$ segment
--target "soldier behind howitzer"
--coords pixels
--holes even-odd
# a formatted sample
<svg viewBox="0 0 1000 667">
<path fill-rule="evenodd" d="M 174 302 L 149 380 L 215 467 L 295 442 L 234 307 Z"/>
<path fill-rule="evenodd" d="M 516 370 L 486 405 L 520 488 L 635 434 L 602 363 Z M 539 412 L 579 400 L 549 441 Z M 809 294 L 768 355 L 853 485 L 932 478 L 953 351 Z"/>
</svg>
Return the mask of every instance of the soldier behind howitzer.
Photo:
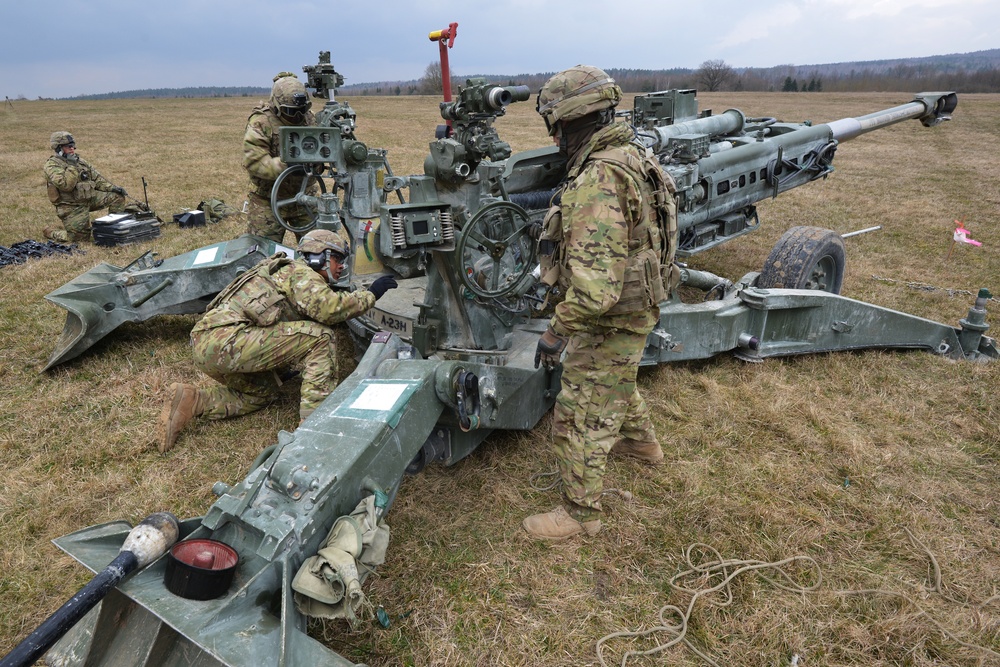
<svg viewBox="0 0 1000 667">
<path fill-rule="evenodd" d="M 126 190 L 110 182 L 76 153 L 75 139 L 68 131 L 57 131 L 50 136 L 50 145 L 55 154 L 48 159 L 44 166 L 48 197 L 55 207 L 63 228 L 45 227 L 44 234 L 47 238 L 60 242 L 91 241 L 91 212 L 107 208 L 110 213 L 120 213 L 126 210 L 125 204 Z"/>
<path fill-rule="evenodd" d="M 220 383 L 205 390 L 190 384 L 172 383 L 159 419 L 159 448 L 162 453 L 172 448 L 184 426 L 197 416 L 220 419 L 242 415 L 262 409 L 277 396 L 280 374 L 294 368 L 302 370 L 299 419 L 306 419 L 332 391 L 336 377 L 336 342 L 332 326 L 364 313 L 387 291 L 398 286 L 392 276 L 380 276 L 367 289 L 350 292 L 332 288 L 342 273 L 349 246 L 344 238 L 329 230 L 311 230 L 297 245 L 302 258 L 293 260 L 279 253 L 238 277 L 215 298 L 190 334 L 195 366 Z"/>
<path fill-rule="evenodd" d="M 553 413 L 552 438 L 562 481 L 563 504 L 552 511 L 527 517 L 522 524 L 532 537 L 557 540 L 585 532 L 592 535 L 601 528 L 603 478 L 609 453 L 633 457 L 657 465 L 664 459 L 648 409 L 638 391 L 635 380 L 645 341 L 658 319 L 658 305 L 668 294 L 662 272 L 669 271 L 677 235 L 672 182 L 627 124 L 614 122 L 614 110 L 623 93 L 602 69 L 580 65 L 554 75 L 539 91 L 537 109 L 569 163 L 559 205 L 550 210 L 540 231 L 540 255 L 544 281 L 565 295 L 536 346 L 535 366 L 562 367 L 561 388 Z"/>
<path fill-rule="evenodd" d="M 285 230 L 278 222 L 271 208 L 271 192 L 276 179 L 288 166 L 280 158 L 280 126 L 307 126 L 316 123 L 311 109 L 311 103 L 304 86 L 292 72 L 281 72 L 275 76 L 269 101 L 254 108 L 248 119 L 245 132 L 243 165 L 249 175 L 251 188 L 248 194 L 248 233 L 265 237 L 279 242 L 283 240 Z M 312 216 L 305 208 L 292 204 L 281 214 L 288 222 L 297 227 L 309 222 Z M 279 198 L 291 198 L 300 190 L 302 178 L 290 177 L 283 182 Z M 308 191 L 312 194 L 319 194 L 318 187 L 314 182 Z"/>
</svg>

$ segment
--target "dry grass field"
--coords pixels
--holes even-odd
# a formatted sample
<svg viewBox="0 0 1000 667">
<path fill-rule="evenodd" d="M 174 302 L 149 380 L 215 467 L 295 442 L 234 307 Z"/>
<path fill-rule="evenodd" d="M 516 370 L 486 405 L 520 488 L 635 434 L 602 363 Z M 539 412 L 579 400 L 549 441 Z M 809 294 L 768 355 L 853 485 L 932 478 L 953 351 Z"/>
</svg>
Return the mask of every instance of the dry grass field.
<svg viewBox="0 0 1000 667">
<path fill-rule="evenodd" d="M 387 562 L 365 585 L 371 600 L 390 614 L 391 627 L 316 624 L 311 631 L 350 659 L 373 666 L 563 666 L 607 665 L 858 666 L 1000 665 L 1000 366 L 954 362 L 922 352 L 873 351 L 782 359 L 751 365 L 729 357 L 642 371 L 641 388 L 652 407 L 668 464 L 655 470 L 618 459 L 610 464 L 606 484 L 633 495 L 608 497 L 605 528 L 598 536 L 554 545 L 529 541 L 519 526 L 524 515 L 555 506 L 557 493 L 532 489 L 531 476 L 555 469 L 545 418 L 531 433 L 496 433 L 469 458 L 450 468 L 434 466 L 404 481 L 388 519 L 393 531 Z M 181 517 L 201 516 L 211 504 L 214 481 L 237 482 L 278 431 L 297 425 L 297 386 L 271 408 L 240 419 L 194 425 L 169 455 L 159 455 L 153 439 L 163 391 L 172 380 L 204 382 L 190 362 L 186 336 L 196 316 L 171 316 L 122 327 L 82 357 L 40 374 L 62 328 L 65 314 L 42 297 L 103 260 L 121 267 L 149 248 L 169 257 L 245 231 L 238 215 L 216 225 L 186 230 L 169 223 L 153 243 L 40 259 L 0 269 L 0 654 L 4 654 L 88 580 L 90 575 L 49 541 L 84 526 L 169 510 Z M 950 324 L 965 316 L 979 287 L 1000 288 L 1000 95 L 962 95 L 953 122 L 928 130 L 912 120 L 840 146 L 833 176 L 761 204 L 761 230 L 691 260 L 692 265 L 735 279 L 759 267 L 784 229 L 797 224 L 824 226 L 843 233 L 879 224 L 882 230 L 847 239 L 848 269 L 843 294 Z M 108 178 L 140 196 L 145 175 L 151 205 L 165 219 L 214 195 L 239 208 L 246 194 L 240 140 L 252 98 L 84 101 L 19 101 L 0 112 L 0 246 L 40 236 L 55 217 L 44 191 L 42 171 L 52 130 L 71 130 L 80 152 Z M 438 119 L 435 98 L 352 98 L 363 142 L 387 149 L 396 174 L 418 173 Z M 909 94 L 723 94 L 701 94 L 701 107 L 814 123 L 867 113 L 910 101 Z M 673 640 L 667 628 L 639 638 L 607 635 L 678 623 L 668 604 L 687 610 L 695 590 L 720 584 L 720 576 L 673 578 L 690 567 L 685 554 L 695 544 L 690 558 L 700 567 L 721 556 L 734 574 L 742 561 L 775 562 L 799 556 L 779 573 L 746 569 L 727 588 L 694 600 L 684 643 L 648 656 L 625 657 L 626 650 L 650 650 Z M 532 103 L 514 105 L 497 127 L 517 151 L 547 143 Z M 949 248 L 955 219 L 961 219 L 984 246 Z"/>
</svg>

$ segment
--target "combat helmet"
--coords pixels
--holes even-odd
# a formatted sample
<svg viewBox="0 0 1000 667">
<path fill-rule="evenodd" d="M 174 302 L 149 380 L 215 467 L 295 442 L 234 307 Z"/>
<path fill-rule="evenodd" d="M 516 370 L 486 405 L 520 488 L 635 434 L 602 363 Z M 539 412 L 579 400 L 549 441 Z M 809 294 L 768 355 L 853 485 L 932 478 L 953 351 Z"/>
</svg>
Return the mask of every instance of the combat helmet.
<svg viewBox="0 0 1000 667">
<path fill-rule="evenodd" d="M 340 278 L 345 267 L 343 262 L 348 254 L 348 245 L 343 237 L 332 231 L 321 229 L 314 229 L 303 236 L 298 243 L 297 249 L 311 268 L 322 275 L 330 285 L 335 284 Z M 329 261 L 332 255 L 336 257 L 339 267 L 336 271 Z"/>
<path fill-rule="evenodd" d="M 335 232 L 323 229 L 314 229 L 303 236 L 300 240 L 297 247 L 298 251 L 303 254 L 317 254 L 322 253 L 328 250 L 339 255 L 343 258 L 347 255 L 347 245 L 342 237 Z"/>
<path fill-rule="evenodd" d="M 74 137 L 67 131 L 55 131 L 50 138 L 50 145 L 53 151 L 58 151 L 61 146 L 72 144 L 75 145 Z"/>
<path fill-rule="evenodd" d="M 300 122 L 311 107 L 311 102 L 304 86 L 294 73 L 288 72 L 281 72 L 275 76 L 270 99 L 271 109 L 285 120 L 294 123 Z"/>
<path fill-rule="evenodd" d="M 574 120 L 595 112 L 613 109 L 622 98 L 622 90 L 607 73 L 597 67 L 582 65 L 578 65 L 553 75 L 543 86 L 537 97 L 536 110 L 544 119 L 550 136 L 555 134 L 557 122 Z"/>
</svg>

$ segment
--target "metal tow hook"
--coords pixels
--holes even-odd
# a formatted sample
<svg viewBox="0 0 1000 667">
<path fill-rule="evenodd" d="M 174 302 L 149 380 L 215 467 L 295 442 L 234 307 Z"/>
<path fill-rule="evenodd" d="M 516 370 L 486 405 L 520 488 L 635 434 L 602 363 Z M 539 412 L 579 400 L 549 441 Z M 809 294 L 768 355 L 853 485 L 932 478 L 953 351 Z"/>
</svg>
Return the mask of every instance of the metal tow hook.
<svg viewBox="0 0 1000 667">
<path fill-rule="evenodd" d="M 456 375 L 456 400 L 458 408 L 459 424 L 462 431 L 467 432 L 480 428 L 480 403 L 479 380 L 474 373 L 462 370 Z"/>
</svg>

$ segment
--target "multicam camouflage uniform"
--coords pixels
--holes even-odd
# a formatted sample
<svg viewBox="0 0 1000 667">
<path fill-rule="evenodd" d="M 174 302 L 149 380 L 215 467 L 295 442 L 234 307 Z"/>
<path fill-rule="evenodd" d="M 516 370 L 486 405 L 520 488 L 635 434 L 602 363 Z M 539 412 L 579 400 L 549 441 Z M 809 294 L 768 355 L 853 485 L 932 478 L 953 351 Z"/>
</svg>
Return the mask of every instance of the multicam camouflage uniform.
<svg viewBox="0 0 1000 667">
<path fill-rule="evenodd" d="M 608 453 L 621 437 L 641 443 L 658 442 L 647 407 L 636 387 L 637 369 L 647 337 L 658 319 L 658 304 L 666 295 L 660 273 L 664 247 L 657 221 L 653 186 L 642 175 L 642 150 L 630 142 L 634 134 L 628 125 L 617 123 L 599 129 L 572 162 L 562 197 L 558 216 L 552 216 L 556 225 L 561 224 L 558 263 L 560 267 L 558 283 L 566 297 L 556 307 L 549 327 L 559 336 L 568 337 L 560 390 L 554 412 L 552 435 L 559 462 L 568 513 L 582 523 L 600 518 L 604 471 Z"/>
<path fill-rule="evenodd" d="M 48 197 L 55 206 L 57 215 L 62 222 L 64 229 L 51 232 L 50 237 L 58 242 L 74 242 L 91 240 L 91 226 L 90 212 L 107 208 L 111 214 L 125 211 L 125 197 L 112 191 L 113 184 L 105 178 L 85 160 L 76 156 L 70 159 L 57 155 L 50 156 L 44 166 Z"/>
<path fill-rule="evenodd" d="M 197 367 L 222 385 L 201 390 L 204 403 L 204 416 L 210 419 L 220 419 L 249 413 L 260 409 L 273 400 L 278 390 L 277 372 L 296 366 L 302 366 L 300 417 L 304 419 L 329 395 L 336 375 L 335 337 L 331 326 L 361 314 L 374 306 L 375 296 L 371 291 L 344 292 L 332 290 L 321 275 L 308 266 L 304 260 L 290 260 L 280 255 L 276 255 L 240 277 L 218 295 L 191 333 L 194 361 Z"/>
<path fill-rule="evenodd" d="M 275 77 L 275 89 L 270 100 L 254 108 L 249 116 L 245 132 L 243 166 L 249 174 L 251 189 L 248 195 L 248 233 L 282 242 L 285 230 L 278 222 L 271 208 L 271 193 L 274 183 L 287 166 L 280 158 L 280 127 L 293 125 L 306 126 L 315 124 L 315 115 L 310 111 L 306 111 L 297 123 L 281 116 L 278 111 L 278 95 L 286 78 L 301 87 L 301 83 L 290 73 L 283 72 Z M 297 227 L 309 222 L 312 216 L 306 209 L 296 204 L 282 209 L 282 217 L 290 224 Z M 285 179 L 279 192 L 280 199 L 292 198 L 301 188 L 302 177 Z M 314 183 L 308 192 L 318 194 L 318 188 Z"/>
</svg>

